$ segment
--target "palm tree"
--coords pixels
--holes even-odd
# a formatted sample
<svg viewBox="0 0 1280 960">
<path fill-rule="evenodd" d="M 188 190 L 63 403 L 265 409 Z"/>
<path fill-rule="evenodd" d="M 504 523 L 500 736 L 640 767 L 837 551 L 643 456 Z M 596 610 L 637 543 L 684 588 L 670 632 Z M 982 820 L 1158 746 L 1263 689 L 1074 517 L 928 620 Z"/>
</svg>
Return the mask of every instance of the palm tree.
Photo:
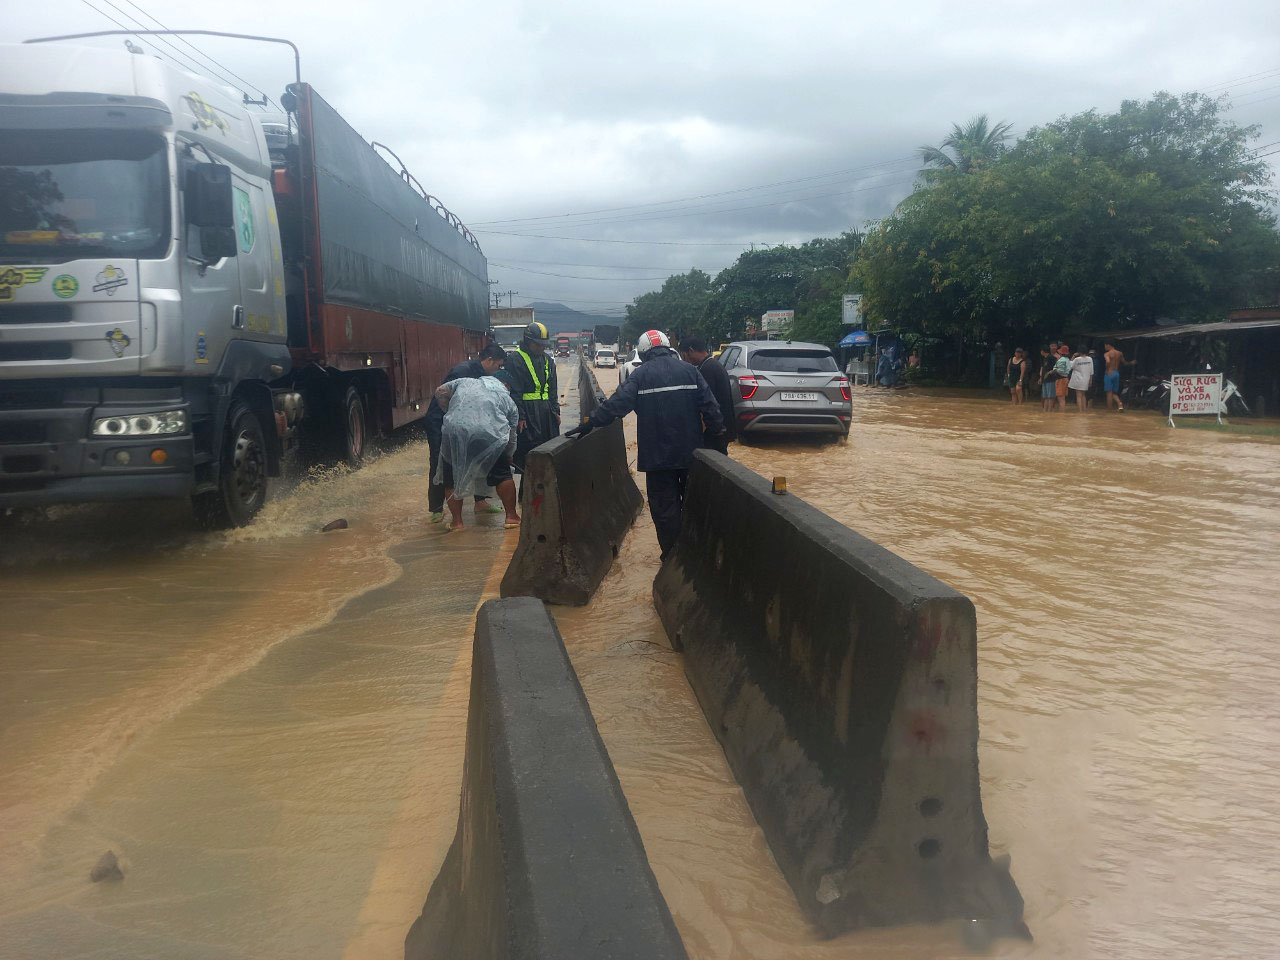
<svg viewBox="0 0 1280 960">
<path fill-rule="evenodd" d="M 920 156 L 926 167 L 934 168 L 925 173 L 934 177 L 943 172 L 967 173 L 998 157 L 1004 150 L 1012 124 L 1003 122 L 990 127 L 987 115 L 983 114 L 973 118 L 966 125 L 953 124 L 951 133 L 942 141 L 940 146 L 923 146 L 919 148 Z"/>
</svg>

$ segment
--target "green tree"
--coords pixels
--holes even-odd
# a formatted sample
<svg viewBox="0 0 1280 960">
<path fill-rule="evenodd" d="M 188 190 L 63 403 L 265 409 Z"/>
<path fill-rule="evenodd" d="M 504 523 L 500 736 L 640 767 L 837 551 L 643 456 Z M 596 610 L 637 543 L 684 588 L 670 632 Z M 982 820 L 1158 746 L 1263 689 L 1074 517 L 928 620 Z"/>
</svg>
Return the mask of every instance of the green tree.
<svg viewBox="0 0 1280 960">
<path fill-rule="evenodd" d="M 1030 131 L 1014 148 L 963 176 L 942 176 L 913 193 L 864 243 L 854 269 L 869 314 L 904 330 L 995 341 L 1028 329 L 1054 334 L 1067 326 L 1141 326 L 1165 315 L 1187 320 L 1215 318 L 1255 297 L 1280 257 L 1268 166 L 1253 158 L 1248 145 L 1258 131 L 1225 121 L 1219 102 L 1204 96 L 1159 94 L 1147 102 L 1126 102 L 1116 114 L 1082 113 Z"/>
<path fill-rule="evenodd" d="M 686 273 L 669 277 L 659 290 L 642 295 L 627 307 L 625 320 L 622 327 L 622 336 L 625 341 L 634 343 L 642 332 L 651 329 L 658 329 L 677 339 L 694 333 L 712 296 L 712 279 L 706 272 L 695 268 Z"/>
<path fill-rule="evenodd" d="M 835 238 L 818 238 L 796 246 L 784 245 L 742 253 L 734 264 L 719 273 L 714 282 L 714 294 L 696 330 L 713 343 L 743 336 L 748 328 L 768 309 L 799 309 L 801 297 L 810 289 L 807 285 L 816 272 L 833 271 L 842 277 L 847 274 L 862 237 L 854 230 Z"/>
<path fill-rule="evenodd" d="M 1004 151 L 1011 124 L 1002 122 L 991 127 L 987 115 L 982 114 L 973 118 L 964 125 L 953 124 L 951 133 L 937 146 L 923 146 L 919 148 L 920 156 L 926 167 L 933 168 L 927 173 L 935 179 L 938 173 L 968 173 L 987 165 L 1000 157 Z"/>
</svg>

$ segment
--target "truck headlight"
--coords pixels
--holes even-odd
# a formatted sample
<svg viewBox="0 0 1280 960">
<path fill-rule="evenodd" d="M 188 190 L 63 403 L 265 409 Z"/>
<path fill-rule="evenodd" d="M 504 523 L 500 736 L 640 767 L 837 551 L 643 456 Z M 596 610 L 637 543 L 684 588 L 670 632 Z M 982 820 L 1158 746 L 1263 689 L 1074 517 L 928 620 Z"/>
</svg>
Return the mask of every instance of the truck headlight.
<svg viewBox="0 0 1280 960">
<path fill-rule="evenodd" d="M 93 423 L 92 432 L 94 436 L 145 436 L 182 434 L 188 429 L 185 410 L 168 410 L 151 413 L 126 415 L 95 419 Z"/>
</svg>

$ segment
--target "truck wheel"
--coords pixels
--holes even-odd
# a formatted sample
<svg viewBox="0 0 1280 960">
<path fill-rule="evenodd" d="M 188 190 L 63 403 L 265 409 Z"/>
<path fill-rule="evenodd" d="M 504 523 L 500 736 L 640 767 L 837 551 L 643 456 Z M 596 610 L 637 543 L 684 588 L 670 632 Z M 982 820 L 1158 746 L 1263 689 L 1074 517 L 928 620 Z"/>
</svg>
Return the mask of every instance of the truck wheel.
<svg viewBox="0 0 1280 960">
<path fill-rule="evenodd" d="M 220 445 L 220 470 L 217 490 L 195 496 L 193 502 L 198 521 L 209 529 L 226 529 L 248 525 L 265 503 L 267 496 L 267 455 L 262 427 L 255 414 L 243 401 L 237 400 L 231 404 Z"/>
<path fill-rule="evenodd" d="M 350 385 L 346 390 L 342 407 L 342 413 L 344 428 L 344 440 L 342 450 L 342 455 L 350 467 L 358 467 L 364 459 L 366 443 L 366 430 L 367 424 L 363 402 L 357 389 Z"/>
</svg>

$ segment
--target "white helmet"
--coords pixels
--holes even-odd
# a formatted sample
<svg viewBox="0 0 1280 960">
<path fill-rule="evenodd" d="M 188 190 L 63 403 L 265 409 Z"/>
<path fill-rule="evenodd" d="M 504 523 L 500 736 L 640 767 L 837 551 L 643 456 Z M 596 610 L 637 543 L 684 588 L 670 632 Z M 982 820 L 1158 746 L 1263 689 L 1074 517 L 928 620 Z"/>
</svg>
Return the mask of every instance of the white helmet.
<svg viewBox="0 0 1280 960">
<path fill-rule="evenodd" d="M 670 341 L 666 334 L 658 330 L 648 330 L 639 337 L 637 345 L 637 349 L 638 353 L 641 358 L 645 357 L 652 348 L 657 347 L 670 347 Z"/>
</svg>

